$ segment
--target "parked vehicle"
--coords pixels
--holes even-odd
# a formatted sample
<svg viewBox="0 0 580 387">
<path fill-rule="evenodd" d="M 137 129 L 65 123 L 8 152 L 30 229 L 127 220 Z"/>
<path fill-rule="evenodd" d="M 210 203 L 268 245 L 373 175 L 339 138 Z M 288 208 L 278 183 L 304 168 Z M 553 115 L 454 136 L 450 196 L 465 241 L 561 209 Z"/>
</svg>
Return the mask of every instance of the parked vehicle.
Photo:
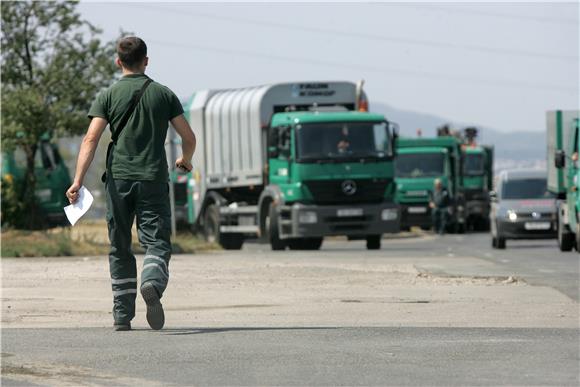
<svg viewBox="0 0 580 387">
<path fill-rule="evenodd" d="M 64 212 L 63 207 L 69 204 L 65 194 L 71 183 L 69 172 L 65 164 L 60 155 L 57 145 L 51 142 L 47 135 L 38 145 L 35 157 L 35 175 L 36 179 L 35 194 L 40 209 L 43 213 L 47 226 L 60 226 L 69 224 Z M 18 148 L 10 152 L 2 152 L 2 176 L 5 181 L 10 181 L 17 185 L 23 184 L 26 171 L 26 156 L 22 149 Z"/>
<path fill-rule="evenodd" d="M 332 235 L 345 235 L 352 239 L 365 238 L 369 249 L 380 249 L 382 233 L 399 232 L 398 208 L 394 201 L 395 188 L 393 167 L 395 130 L 393 125 L 384 116 L 367 112 L 368 102 L 360 84 L 345 82 L 315 82 L 311 83 L 285 83 L 240 89 L 207 90 L 196 93 L 186 107 L 186 116 L 198 137 L 198 146 L 194 159 L 194 170 L 189 181 L 188 222 L 202 230 L 208 240 L 215 240 L 227 249 L 241 249 L 245 239 L 259 236 L 271 244 L 272 249 L 319 249 L 324 237 Z"/>
<path fill-rule="evenodd" d="M 407 230 L 414 225 L 429 230 L 432 226 L 432 218 L 429 203 L 435 180 L 440 179 L 444 187 L 448 190 L 451 200 L 449 221 L 448 225 L 451 231 L 461 232 L 465 231 L 465 206 L 463 180 L 463 160 L 461 146 L 461 140 L 452 136 L 442 136 L 433 138 L 401 138 L 397 139 L 396 179 L 397 187 L 396 200 L 401 210 L 401 229 Z"/>
<path fill-rule="evenodd" d="M 499 249 L 506 249 L 506 239 L 542 239 L 555 238 L 557 233 L 556 210 L 556 203 L 554 195 L 548 191 L 546 175 L 546 171 L 503 171 L 497 179 L 495 190 L 490 193 L 491 199 L 491 210 L 490 217 L 492 241 L 492 247 Z"/>
<path fill-rule="evenodd" d="M 464 140 L 463 149 L 464 156 L 463 169 L 463 180 L 465 200 L 466 225 L 468 229 L 481 230 L 485 231 L 489 229 L 489 222 L 490 204 L 489 193 L 492 189 L 493 181 L 493 147 L 476 144 L 477 128 L 465 128 L 463 136 Z"/>
<path fill-rule="evenodd" d="M 580 111 L 576 110 L 564 111 L 547 111 L 547 142 L 548 189 L 557 196 L 558 218 L 558 244 L 561 251 L 570 251 L 575 246 L 580 253 L 580 196 L 578 192 L 580 169 L 578 165 L 579 143 Z"/>
</svg>

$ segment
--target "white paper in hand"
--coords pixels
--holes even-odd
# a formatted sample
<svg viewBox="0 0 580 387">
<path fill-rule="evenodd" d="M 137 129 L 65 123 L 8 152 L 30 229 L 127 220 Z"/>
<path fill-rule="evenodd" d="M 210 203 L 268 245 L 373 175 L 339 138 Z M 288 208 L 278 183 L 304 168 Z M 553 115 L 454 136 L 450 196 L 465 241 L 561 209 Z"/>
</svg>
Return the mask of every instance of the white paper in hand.
<svg viewBox="0 0 580 387">
<path fill-rule="evenodd" d="M 77 221 L 88 211 L 93 202 L 93 197 L 91 193 L 83 186 L 79 189 L 79 198 L 75 203 L 65 207 L 64 208 L 65 213 L 70 223 L 74 226 Z"/>
</svg>

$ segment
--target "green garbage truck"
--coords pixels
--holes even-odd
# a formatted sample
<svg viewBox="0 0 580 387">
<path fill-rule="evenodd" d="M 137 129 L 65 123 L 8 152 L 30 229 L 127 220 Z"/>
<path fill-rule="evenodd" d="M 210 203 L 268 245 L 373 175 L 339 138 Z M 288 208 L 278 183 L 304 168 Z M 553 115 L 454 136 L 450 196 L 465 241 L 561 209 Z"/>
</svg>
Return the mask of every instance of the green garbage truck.
<svg viewBox="0 0 580 387">
<path fill-rule="evenodd" d="M 234 89 L 201 91 L 194 94 L 185 107 L 186 115 L 198 139 L 198 147 L 194 156 L 194 168 L 187 183 L 187 205 L 188 222 L 203 232 L 208 240 L 217 242 L 226 249 L 240 249 L 246 239 L 258 237 L 271 245 L 272 250 L 293 249 L 319 249 L 325 236 L 344 235 L 352 239 L 366 239 L 368 249 L 380 249 L 382 234 L 399 232 L 398 207 L 395 202 L 394 166 L 396 126 L 383 116 L 367 112 L 368 101 L 360 83 L 342 82 L 298 82 Z"/>
<path fill-rule="evenodd" d="M 481 231 L 489 230 L 490 199 L 489 193 L 493 188 L 493 166 L 494 150 L 492 146 L 480 145 L 476 143 L 477 132 L 477 128 L 466 128 L 463 132 L 463 179 L 465 202 L 465 206 L 466 228 Z"/>
<path fill-rule="evenodd" d="M 414 226 L 429 230 L 432 226 L 432 216 L 429 204 L 435 180 L 440 179 L 444 187 L 448 190 L 451 200 L 449 222 L 449 231 L 460 232 L 465 231 L 465 203 L 463 177 L 463 161 L 462 142 L 459 138 L 452 136 L 440 136 L 432 138 L 399 138 L 396 142 L 396 150 L 397 156 L 395 164 L 396 188 L 396 201 L 400 205 L 401 217 L 401 230 L 408 230 Z"/>
<path fill-rule="evenodd" d="M 49 136 L 44 136 L 38 145 L 35 157 L 35 175 L 36 179 L 35 194 L 40 209 L 47 226 L 61 226 L 69 224 L 64 212 L 63 207 L 69 204 L 65 194 L 71 183 L 69 171 L 61 157 L 58 147 L 55 143 L 51 142 Z M 1 171 L 3 183 L 8 183 L 16 186 L 24 183 L 26 168 L 26 155 L 22 149 L 16 148 L 15 150 L 2 152 L 2 162 Z"/>
<path fill-rule="evenodd" d="M 561 251 L 570 251 L 575 247 L 580 253 L 580 196 L 578 192 L 580 175 L 579 154 L 580 110 L 557 110 L 547 112 L 547 175 L 548 190 L 557 196 L 557 212 L 558 244 Z"/>
</svg>

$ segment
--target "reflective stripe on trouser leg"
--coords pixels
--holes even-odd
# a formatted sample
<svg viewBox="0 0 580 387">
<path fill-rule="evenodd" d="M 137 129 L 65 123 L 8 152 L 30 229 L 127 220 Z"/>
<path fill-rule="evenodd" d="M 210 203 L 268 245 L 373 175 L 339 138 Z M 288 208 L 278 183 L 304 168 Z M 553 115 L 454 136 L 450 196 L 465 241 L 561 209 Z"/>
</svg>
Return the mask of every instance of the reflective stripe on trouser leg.
<svg viewBox="0 0 580 387">
<path fill-rule="evenodd" d="M 140 188 L 136 206 L 137 226 L 139 240 L 141 244 L 146 250 L 141 279 L 141 284 L 148 282 L 152 282 L 161 297 L 167 285 L 169 277 L 169 272 L 168 267 L 171 254 L 171 216 L 168 191 L 168 183 L 164 183 L 149 181 L 143 181 L 138 183 Z"/>
<path fill-rule="evenodd" d="M 123 323 L 130 322 L 135 315 L 135 302 L 137 290 L 137 271 L 135 258 L 131 250 L 131 228 L 135 214 L 134 209 L 134 197 L 136 193 L 134 182 L 110 179 L 106 184 L 107 220 L 111 245 L 109 261 L 113 294 L 113 316 L 116 323 Z"/>
</svg>

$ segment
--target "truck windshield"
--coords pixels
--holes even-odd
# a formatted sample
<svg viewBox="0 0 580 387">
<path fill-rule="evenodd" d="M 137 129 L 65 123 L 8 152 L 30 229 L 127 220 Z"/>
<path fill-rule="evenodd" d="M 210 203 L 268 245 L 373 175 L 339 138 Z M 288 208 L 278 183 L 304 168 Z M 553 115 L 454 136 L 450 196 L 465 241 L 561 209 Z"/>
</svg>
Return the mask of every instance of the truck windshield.
<svg viewBox="0 0 580 387">
<path fill-rule="evenodd" d="M 391 148 L 390 134 L 386 122 L 363 122 L 347 123 L 342 122 L 338 123 L 324 123 L 296 125 L 297 153 L 297 160 L 304 161 L 343 160 L 352 159 L 363 159 L 367 158 L 378 159 L 385 158 L 392 155 Z"/>
<path fill-rule="evenodd" d="M 541 199 L 552 198 L 553 196 L 547 189 L 547 184 L 546 179 L 537 178 L 521 179 L 506 181 L 503 185 L 501 198 L 510 200 L 513 199 Z"/>
<path fill-rule="evenodd" d="M 395 161 L 396 177 L 407 178 L 434 177 L 444 175 L 444 154 L 440 153 L 423 153 L 421 154 L 398 154 Z"/>
<path fill-rule="evenodd" d="M 484 175 L 484 160 L 482 154 L 466 154 L 464 164 L 464 174 L 472 176 L 480 175 Z"/>
</svg>

